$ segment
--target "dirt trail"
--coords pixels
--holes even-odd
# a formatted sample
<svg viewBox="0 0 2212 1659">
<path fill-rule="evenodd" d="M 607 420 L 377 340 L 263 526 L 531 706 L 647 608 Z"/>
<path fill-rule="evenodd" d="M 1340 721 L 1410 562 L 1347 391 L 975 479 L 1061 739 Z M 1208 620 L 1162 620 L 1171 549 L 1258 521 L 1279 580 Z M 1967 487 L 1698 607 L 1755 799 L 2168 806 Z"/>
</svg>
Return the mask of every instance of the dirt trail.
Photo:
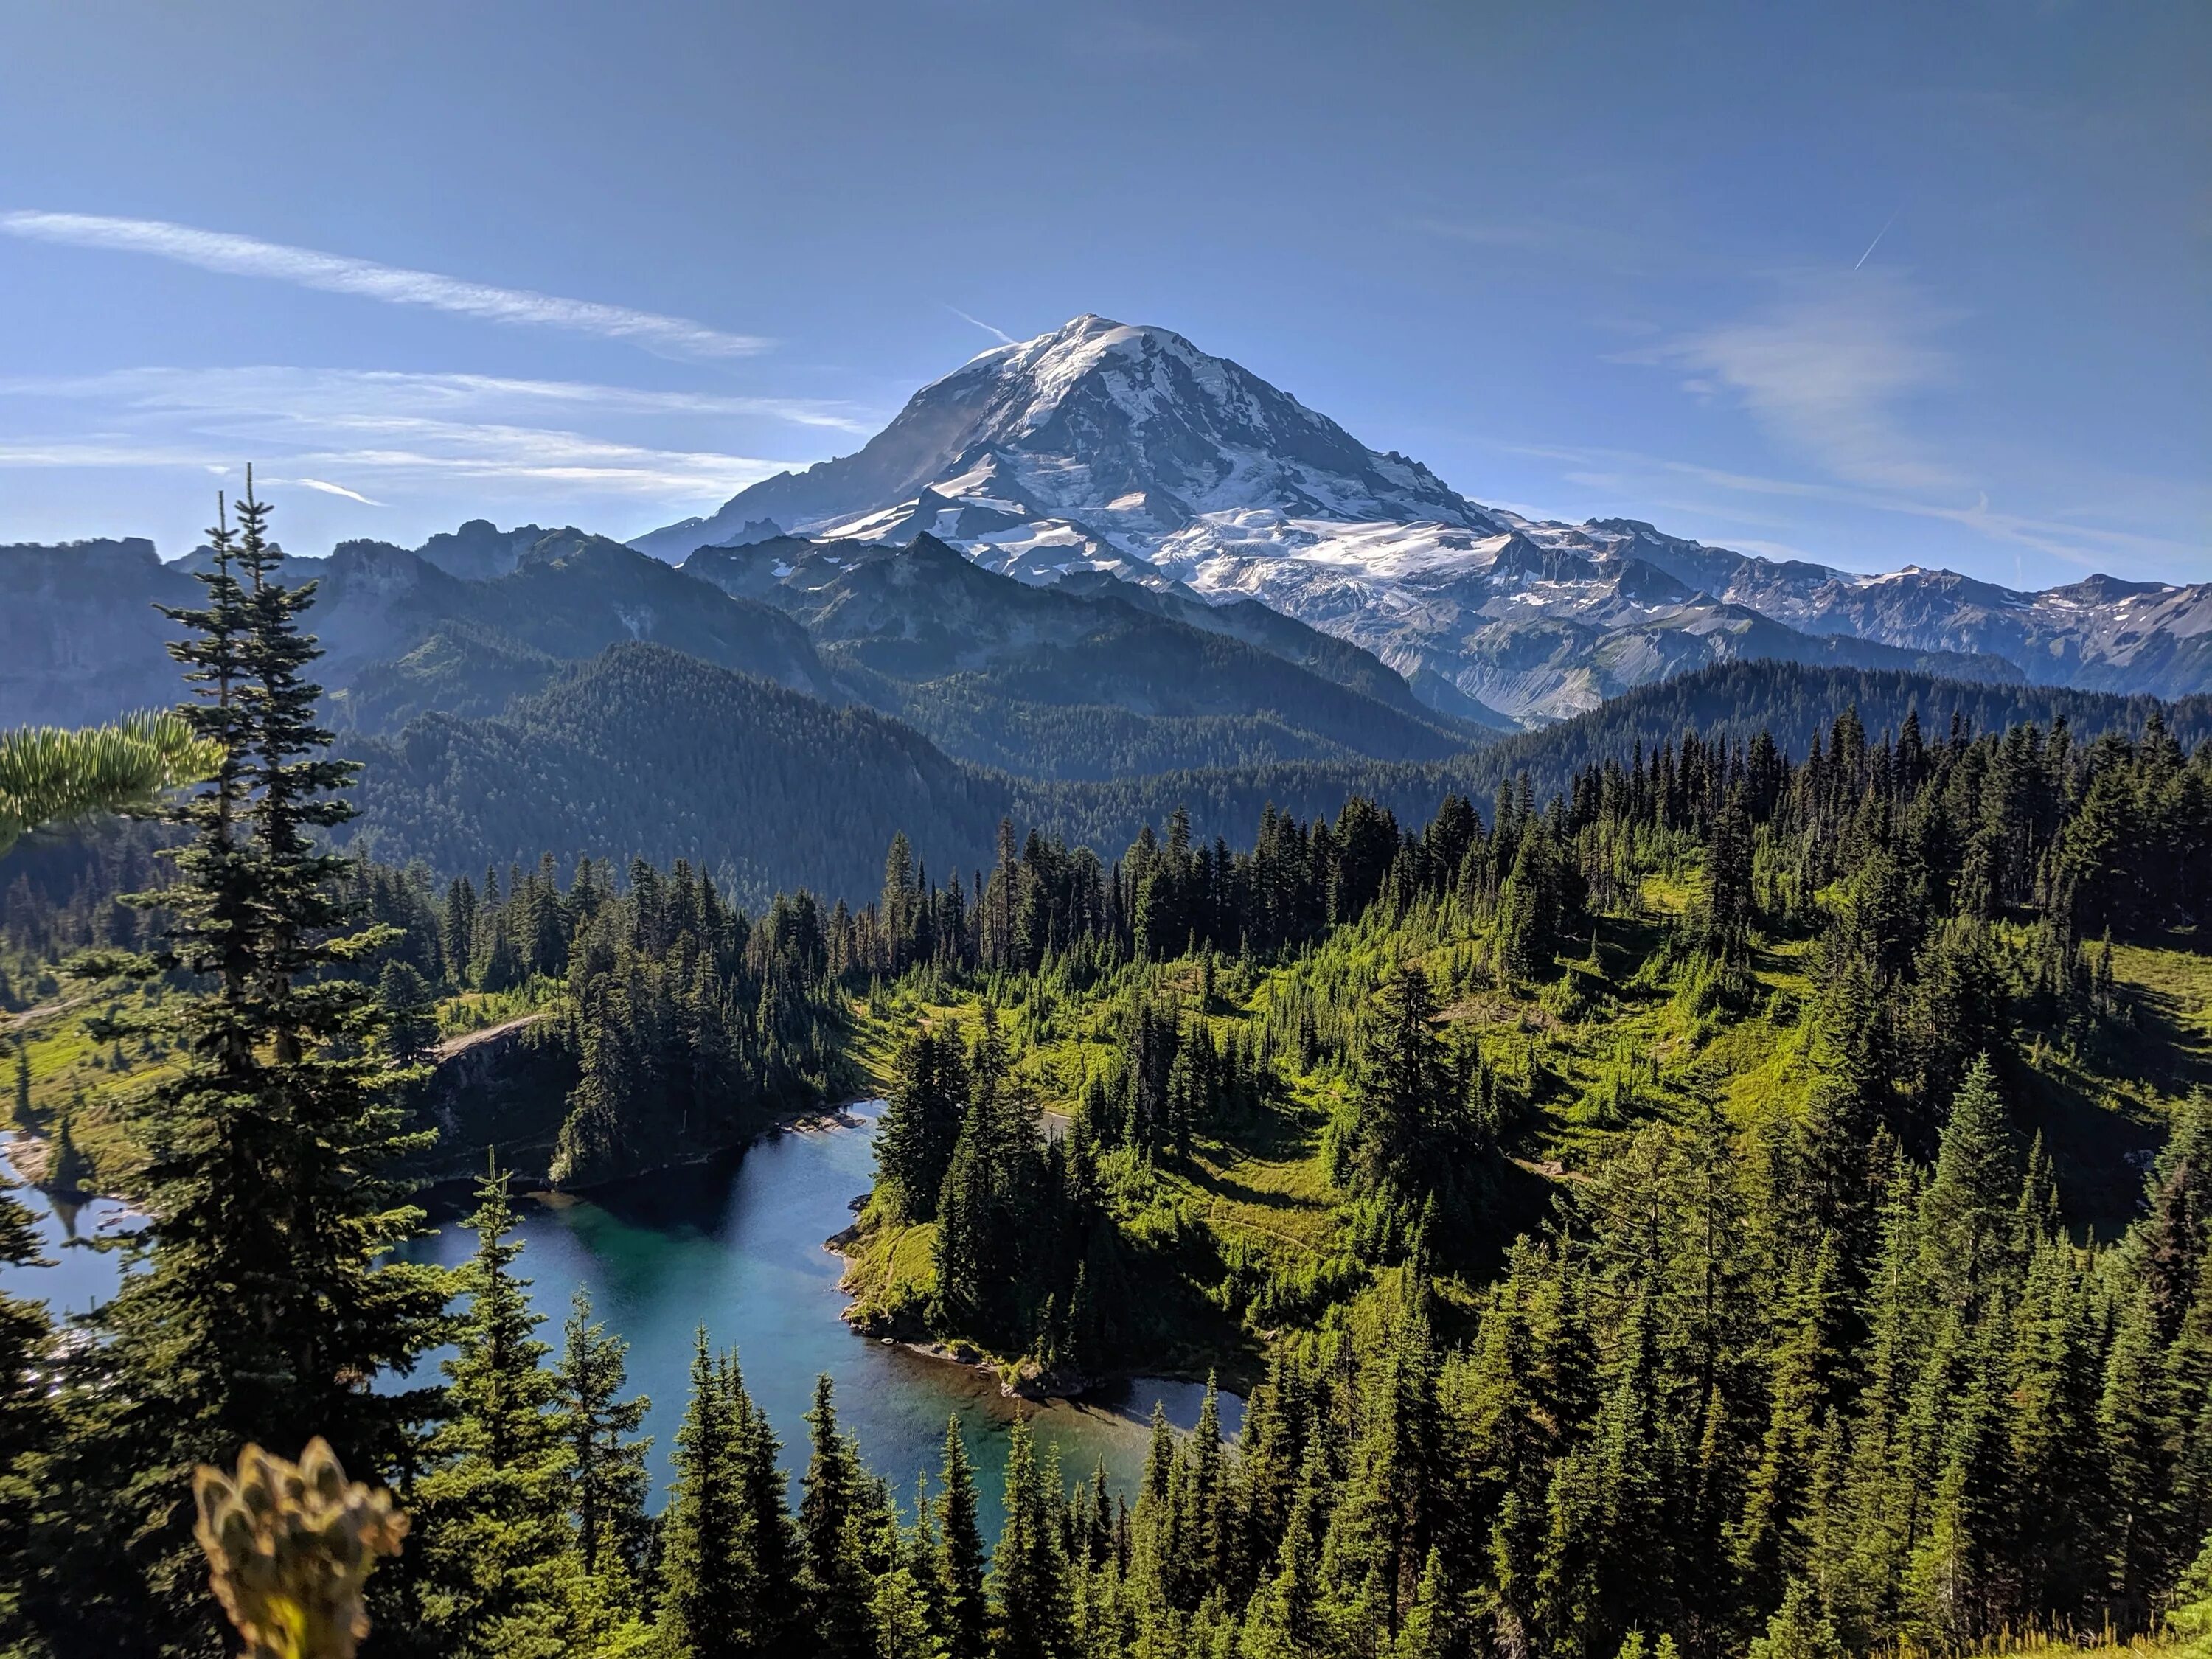
<svg viewBox="0 0 2212 1659">
<path fill-rule="evenodd" d="M 493 1025 L 443 1040 L 434 1047 L 430 1053 L 436 1061 L 444 1062 L 483 1043 L 541 1022 L 550 1015 L 551 1010 L 541 1009 Z"/>
<path fill-rule="evenodd" d="M 96 1000 L 89 994 L 41 1005 L 15 1013 L 1 1016 L 5 1021 L 4 1030 L 9 1032 L 27 1029 L 46 1018 L 66 1012 Z"/>
</svg>

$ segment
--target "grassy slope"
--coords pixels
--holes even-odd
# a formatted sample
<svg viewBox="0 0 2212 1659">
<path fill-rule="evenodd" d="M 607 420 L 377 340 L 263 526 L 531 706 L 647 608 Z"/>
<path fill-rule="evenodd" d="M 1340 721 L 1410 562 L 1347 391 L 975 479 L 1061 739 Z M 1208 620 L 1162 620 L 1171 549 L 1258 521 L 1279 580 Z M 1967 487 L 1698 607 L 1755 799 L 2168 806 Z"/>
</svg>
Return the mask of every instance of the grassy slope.
<svg viewBox="0 0 2212 1659">
<path fill-rule="evenodd" d="M 1759 951 L 1746 1006 L 1729 1008 L 1663 969 L 1664 920 L 1694 902 L 1697 877 L 1647 877 L 1638 915 L 1605 917 L 1595 927 L 1596 959 L 1562 963 L 1562 982 L 1539 994 L 1503 994 L 1474 981 L 1485 933 L 1449 908 L 1343 929 L 1292 963 L 1243 978 L 1224 965 L 1208 1018 L 1217 1030 L 1261 1023 L 1270 1006 L 1358 1006 L 1390 959 L 1420 961 L 1445 993 L 1447 1019 L 1535 1105 L 1513 1149 L 1530 1179 L 1519 1227 L 1541 1213 L 1543 1183 L 1571 1179 L 1636 1122 L 1655 1116 L 1684 1121 L 1711 1099 L 1741 1126 L 1802 1107 L 1808 1079 L 1802 1016 L 1813 994 L 1811 947 L 1802 940 L 1775 941 Z M 1281 1106 L 1201 1141 L 1188 1167 L 1111 1170 L 1119 1215 L 1164 1280 L 1158 1321 L 1145 1342 L 1146 1362 L 1195 1372 L 1215 1362 L 1242 1373 L 1255 1352 L 1255 1338 L 1207 1296 L 1225 1254 L 1249 1252 L 1279 1278 L 1321 1270 L 1340 1255 L 1343 1224 L 1322 1157 L 1322 1127 L 1349 1084 L 1346 1067 L 1293 1074 Z M 2045 1135 L 2075 1218 L 2109 1231 L 2131 1212 L 2142 1152 L 2156 1144 L 2166 1112 L 2191 1086 L 2212 1085 L 2212 958 L 2202 940 L 2177 936 L 2158 945 L 2116 948 L 2114 970 L 2135 1021 L 2082 1055 L 2028 1041 L 2026 1091 L 2014 1103 L 2019 1127 Z M 135 1153 L 123 1127 L 123 1103 L 174 1066 L 156 1041 L 95 1039 L 92 1021 L 162 992 L 79 1000 L 65 982 L 45 987 L 40 1010 L 0 1018 L 28 1041 L 31 1112 L 15 1114 L 14 1054 L 0 1056 L 0 1090 L 14 1127 L 32 1138 L 21 1159 L 26 1175 L 48 1175 L 55 1133 L 66 1115 L 84 1186 L 127 1191 Z M 1080 995 L 1032 983 L 1008 1007 L 1006 1023 L 1048 1108 L 1066 1109 L 1109 1052 L 1111 996 L 1148 975 L 1155 997 L 1191 1002 L 1199 990 L 1195 963 L 1123 971 Z M 859 1301 L 890 1305 L 930 1285 L 931 1228 L 886 1229 L 873 1211 L 863 1217 L 851 1278 Z M 862 1012 L 854 1058 L 882 1085 L 899 1035 L 915 1018 L 973 1024 L 981 1001 L 965 992 L 933 1002 L 900 989 Z M 511 1018 L 537 1000 L 524 989 L 489 1000 L 472 994 L 440 1009 L 441 1030 L 456 1034 Z"/>
<path fill-rule="evenodd" d="M 1295 961 L 1241 982 L 1225 969 L 1209 1019 L 1216 1028 L 1260 1022 L 1270 1003 L 1360 1006 L 1389 960 L 1419 961 L 1444 994 L 1446 1023 L 1534 1103 L 1510 1150 L 1529 1178 L 1502 1220 L 1515 1232 L 1541 1218 L 1548 1183 L 1572 1181 L 1620 1137 L 1655 1117 L 1682 1123 L 1715 1103 L 1739 1128 L 1803 1109 L 1810 1079 L 1804 1017 L 1814 995 L 1813 946 L 1802 939 L 1766 943 L 1755 952 L 1752 992 L 1734 1006 L 1665 964 L 1665 921 L 1695 901 L 1695 871 L 1645 879 L 1638 915 L 1603 917 L 1595 927 L 1595 960 L 1562 961 L 1558 985 L 1508 994 L 1486 988 L 1476 969 L 1486 933 L 1449 907 L 1417 913 L 1394 928 L 1374 921 L 1343 929 Z M 1241 1245 L 1279 1276 L 1316 1268 L 1340 1255 L 1344 1224 L 1322 1155 L 1322 1128 L 1352 1069 L 1325 1062 L 1316 1072 L 1292 1074 L 1287 1103 L 1199 1145 L 1192 1165 L 1123 1176 L 1115 1186 L 1120 1218 L 1139 1240 L 1160 1237 L 1170 1215 L 1206 1230 L 1213 1247 L 1164 1253 L 1162 1340 L 1128 1356 L 1133 1363 L 1244 1372 L 1261 1333 L 1235 1327 L 1200 1277 Z M 2127 1219 L 2140 1190 L 2142 1163 L 2173 1103 L 2194 1086 L 2212 1086 L 2212 960 L 2202 941 L 2177 936 L 2160 947 L 2117 948 L 2114 976 L 2134 1020 L 2075 1056 L 2023 1035 L 2027 1070 L 2013 1100 L 2017 1128 L 2045 1138 L 2073 1219 L 2109 1233 Z M 1088 1071 L 1107 1059 L 1107 1000 L 1140 969 L 1127 969 L 1113 981 L 1073 998 L 1034 985 L 1005 1012 L 1021 1058 L 1050 1109 L 1071 1107 Z M 892 1228 L 872 1208 L 859 1223 L 850 1285 L 859 1304 L 895 1308 L 932 1285 L 928 1227 Z M 915 1018 L 971 1025 L 981 1006 L 974 997 L 934 1003 L 893 992 L 866 1020 L 870 1060 L 882 1077 L 899 1030 Z M 1158 988 L 1195 999 L 1199 969 L 1188 962 L 1158 968 Z M 1469 1306 L 1477 1286 L 1453 1282 L 1445 1293 Z"/>
<path fill-rule="evenodd" d="M 159 1016 L 170 993 L 159 984 L 116 994 L 89 992 L 50 975 L 25 980 L 40 988 L 40 1002 L 24 1014 L 0 1013 L 0 1031 L 11 1040 L 0 1047 L 0 1124 L 20 1141 L 13 1161 L 27 1178 L 110 1194 L 131 1192 L 140 1155 L 126 1127 L 131 1103 L 177 1068 L 177 1060 L 161 1036 L 131 1034 L 107 1042 L 94 1035 L 97 1021 Z M 441 1037 L 454 1037 L 498 1024 L 546 1005 L 556 987 L 550 981 L 501 993 L 469 992 L 441 1003 L 436 1014 Z M 29 1111 L 18 1107 L 15 1045 L 25 1042 L 30 1060 Z M 67 1169 L 53 1168 L 59 1132 L 65 1121 L 76 1158 Z M 559 1102 L 548 1108 L 557 1127 Z"/>
</svg>

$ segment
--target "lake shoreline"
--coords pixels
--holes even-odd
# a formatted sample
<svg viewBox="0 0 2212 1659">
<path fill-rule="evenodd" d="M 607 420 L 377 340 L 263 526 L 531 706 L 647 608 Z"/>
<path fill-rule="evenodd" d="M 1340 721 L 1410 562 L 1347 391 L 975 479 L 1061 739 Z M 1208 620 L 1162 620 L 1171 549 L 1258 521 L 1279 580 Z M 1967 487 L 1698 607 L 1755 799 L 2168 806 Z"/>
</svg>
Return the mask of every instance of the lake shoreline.
<svg viewBox="0 0 2212 1659">
<path fill-rule="evenodd" d="M 786 1116 L 725 1155 L 586 1194 L 562 1194 L 515 1206 L 520 1271 L 533 1311 L 551 1324 L 540 1335 L 555 1342 L 577 1290 L 592 1296 L 594 1317 L 627 1344 L 628 1389 L 650 1400 L 646 1424 L 657 1494 L 677 1477 L 674 1450 L 702 1328 L 713 1352 L 742 1357 L 749 1390 L 793 1450 L 803 1448 L 817 1376 L 835 1379 L 841 1427 L 860 1437 L 870 1468 L 907 1490 L 918 1471 L 939 1468 L 948 1424 L 955 1424 L 977 1469 L 1000 1468 L 1012 1423 L 1022 1420 L 1071 1472 L 1105 1464 L 1114 1489 L 1133 1496 L 1147 1456 L 1150 1407 L 1162 1401 L 1176 1431 L 1188 1433 L 1200 1414 L 1202 1382 L 1177 1375 L 1132 1373 L 1093 1380 L 1081 1400 L 1006 1398 L 995 1373 L 862 1337 L 842 1322 L 842 1261 L 822 1245 L 873 1177 L 872 1135 L 882 1109 L 864 1097 Z M 112 1298 L 121 1259 L 104 1245 L 123 1222 L 104 1200 L 80 1215 L 26 1191 L 50 1265 L 7 1272 L 8 1288 L 72 1315 Z M 395 1253 L 404 1261 L 451 1268 L 476 1254 L 465 1188 L 428 1196 L 426 1228 Z M 986 1532 L 1002 1519 L 998 1482 L 978 1480 Z M 1232 1392 L 1219 1402 L 1224 1432 L 1233 1436 L 1243 1419 L 1242 1399 Z M 787 1457 L 795 1504 L 805 1454 Z M 431 1375 L 450 1353 L 439 1350 L 421 1362 Z M 72 1229 L 87 1244 L 62 1249 Z"/>
<path fill-rule="evenodd" d="M 963 1339 L 918 1338 L 866 1328 L 855 1316 L 861 1311 L 864 1287 L 854 1284 L 852 1274 L 865 1259 L 860 1248 L 866 1237 L 860 1217 L 823 1241 L 821 1249 L 845 1263 L 837 1290 L 846 1302 L 838 1317 L 861 1340 L 900 1351 L 916 1358 L 995 1382 L 1001 1397 L 1039 1406 L 1055 1402 L 1074 1404 L 1148 1381 L 1169 1382 L 1196 1388 L 1214 1386 L 1224 1397 L 1243 1402 L 1254 1379 L 1248 1367 L 1216 1361 L 1202 1374 L 1192 1367 L 1173 1364 L 1120 1365 L 1093 1373 L 1076 1373 L 1072 1384 L 1067 1371 L 1024 1376 L 1027 1360 L 1005 1358 Z M 872 1188 L 851 1202 L 854 1211 L 861 1212 L 873 1194 Z"/>
<path fill-rule="evenodd" d="M 855 1115 L 855 1109 L 884 1102 L 882 1096 L 867 1095 L 829 1105 L 820 1105 L 777 1115 L 743 1139 L 582 1185 L 559 1185 L 544 1176 L 508 1171 L 513 1188 L 520 1194 L 538 1199 L 589 1200 L 592 1196 L 678 1172 L 706 1169 L 722 1160 L 738 1158 L 757 1146 L 789 1133 L 812 1133 L 859 1127 L 867 1121 Z M 425 1178 L 417 1195 L 452 1205 L 471 1194 L 482 1175 L 442 1174 Z"/>
<path fill-rule="evenodd" d="M 1069 1392 L 1027 1393 L 1006 1384 L 1000 1364 L 988 1357 L 967 1360 L 941 1343 L 896 1338 L 870 1338 L 856 1329 L 855 1335 L 899 1349 L 918 1358 L 999 1379 L 1002 1397 L 1041 1406 L 1056 1403 L 1079 1404 L 1121 1388 L 1133 1389 L 1146 1381 L 1174 1382 L 1192 1387 L 1213 1387 L 1221 1398 L 1244 1403 L 1248 1396 L 1218 1382 L 1218 1370 L 1202 1376 L 1176 1366 L 1136 1367 L 1111 1370 L 1095 1376 L 1086 1376 L 1083 1388 Z"/>
</svg>

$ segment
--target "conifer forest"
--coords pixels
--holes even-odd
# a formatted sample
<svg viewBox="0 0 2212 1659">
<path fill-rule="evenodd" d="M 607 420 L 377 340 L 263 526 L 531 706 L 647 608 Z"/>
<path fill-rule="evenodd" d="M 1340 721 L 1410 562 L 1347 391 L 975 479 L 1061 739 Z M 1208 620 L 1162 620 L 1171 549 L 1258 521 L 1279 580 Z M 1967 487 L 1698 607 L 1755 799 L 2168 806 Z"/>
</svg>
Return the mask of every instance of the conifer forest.
<svg viewBox="0 0 2212 1659">
<path fill-rule="evenodd" d="M 0 935 L 19 1172 L 52 1188 L 122 1193 L 143 1212 L 112 1298 L 63 1317 L 26 1295 L 0 1300 L 0 1652 L 199 1659 L 234 1651 L 491 1659 L 1814 1659 L 2157 1637 L 2212 1602 L 2212 750 L 2147 698 L 2085 735 L 2059 716 L 1983 726 L 1933 688 L 1872 731 L 1847 702 L 1790 744 L 1758 713 L 1793 696 L 1787 669 L 1743 682 L 1733 723 L 1650 741 L 1601 714 L 1557 763 L 1529 744 L 1484 801 L 1443 787 L 1417 822 L 1362 793 L 1309 817 L 1267 805 L 1233 841 L 1176 807 L 1103 848 L 1003 818 L 988 864 L 933 869 L 894 831 L 877 892 L 744 894 L 690 860 L 605 853 L 463 870 L 344 843 L 357 770 L 326 728 L 310 607 L 249 495 L 172 622 L 188 764 L 125 789 L 125 820 L 58 810 L 0 866 Z M 1194 1431 L 1157 1419 L 1134 1489 L 1061 1462 L 1016 1419 L 1001 1468 L 976 1468 L 955 1431 L 932 1468 L 878 1469 L 823 1377 L 802 1425 L 771 1422 L 731 1350 L 702 1322 L 663 1485 L 620 1334 L 581 1296 L 565 1313 L 534 1304 L 517 1205 L 737 1148 L 763 1129 L 880 1095 L 874 1186 L 840 1245 L 854 1334 L 990 1370 L 1014 1395 L 1065 1395 L 1139 1370 L 1212 1379 Z M 408 1257 L 430 1182 L 471 1182 L 473 1254 L 451 1269 Z M 42 1247 L 20 1195 L 0 1206 L 0 1257 L 27 1271 Z M 473 1037 L 500 1037 L 495 1072 L 457 1093 L 440 1079 Z"/>
<path fill-rule="evenodd" d="M 1852 4 L 1124 0 L 0 0 L 0 1659 L 2212 1659 L 2212 0 Z"/>
</svg>

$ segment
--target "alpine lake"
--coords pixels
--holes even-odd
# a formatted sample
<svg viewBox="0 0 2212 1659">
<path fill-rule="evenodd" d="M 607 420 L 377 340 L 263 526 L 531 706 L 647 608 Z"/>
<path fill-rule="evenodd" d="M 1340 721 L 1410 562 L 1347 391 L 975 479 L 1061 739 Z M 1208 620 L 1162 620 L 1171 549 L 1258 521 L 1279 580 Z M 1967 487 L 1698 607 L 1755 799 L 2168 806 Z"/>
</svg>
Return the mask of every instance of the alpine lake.
<svg viewBox="0 0 2212 1659">
<path fill-rule="evenodd" d="M 531 1193 L 518 1199 L 519 1273 L 528 1279 L 543 1339 L 557 1347 L 576 1288 L 588 1289 L 595 1318 L 628 1341 L 630 1392 L 649 1395 L 656 1508 L 665 1500 L 699 1330 L 716 1353 L 734 1347 L 750 1393 L 776 1428 L 796 1495 L 816 1378 L 831 1376 L 839 1421 L 910 1515 L 917 1474 L 927 1470 L 933 1494 L 948 1421 L 957 1422 L 976 1473 L 985 1538 L 994 1537 L 1003 1512 L 1001 1475 L 1009 1428 L 1018 1417 L 1058 1458 L 1065 1480 L 1085 1478 L 1103 1461 L 1112 1486 L 1133 1499 L 1146 1454 L 1155 1403 L 1180 1430 L 1195 1425 L 1205 1391 L 1200 1382 L 1139 1376 L 1105 1384 L 1079 1400 L 1034 1402 L 1003 1396 L 996 1374 L 856 1334 L 841 1320 L 842 1261 L 824 1243 L 851 1223 L 854 1200 L 872 1181 L 872 1137 L 884 1103 L 872 1100 L 806 1127 L 771 1131 L 737 1153 L 578 1194 Z M 52 1265 L 0 1271 L 9 1291 L 45 1298 L 55 1317 L 82 1311 L 112 1291 L 120 1258 L 99 1246 L 133 1224 L 128 1207 L 107 1198 L 75 1204 L 26 1187 Z M 435 1231 L 406 1247 L 410 1258 L 454 1266 L 474 1250 L 465 1194 L 441 1188 L 425 1197 Z M 1243 1401 L 1224 1393 L 1219 1402 L 1224 1433 L 1241 1428 Z"/>
</svg>

